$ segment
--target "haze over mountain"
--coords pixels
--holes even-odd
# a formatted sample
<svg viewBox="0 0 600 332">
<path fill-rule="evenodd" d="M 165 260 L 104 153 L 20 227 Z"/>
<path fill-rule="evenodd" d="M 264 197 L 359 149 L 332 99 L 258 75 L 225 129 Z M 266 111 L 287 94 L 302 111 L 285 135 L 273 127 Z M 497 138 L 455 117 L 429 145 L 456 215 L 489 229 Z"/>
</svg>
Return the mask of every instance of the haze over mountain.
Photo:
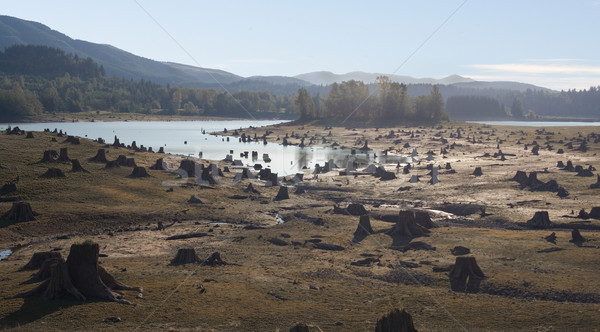
<svg viewBox="0 0 600 332">
<path fill-rule="evenodd" d="M 16 44 L 44 45 L 57 48 L 80 57 L 89 57 L 104 67 L 107 75 L 136 80 L 144 79 L 157 83 L 188 87 L 206 87 L 219 88 L 223 85 L 234 88 L 255 90 L 256 88 L 271 89 L 288 92 L 298 88 L 314 85 L 329 85 L 335 82 L 339 83 L 343 81 L 354 80 L 362 81 L 366 83 L 374 83 L 378 76 L 385 75 L 395 81 L 407 84 L 433 84 L 452 85 L 458 88 L 462 87 L 470 89 L 494 89 L 524 91 L 528 89 L 537 90 L 549 90 L 534 85 L 515 82 L 480 82 L 457 75 L 451 75 L 442 79 L 426 78 L 414 78 L 409 76 L 389 75 L 378 73 L 369 73 L 357 71 L 344 74 L 336 74 L 326 71 L 313 72 L 297 75 L 293 77 L 279 76 L 254 76 L 245 78 L 223 70 L 204 68 L 170 62 L 157 61 L 138 56 L 110 45 L 93 43 L 81 40 L 75 40 L 64 34 L 39 23 L 8 16 L 0 16 L 0 50 Z"/>
</svg>

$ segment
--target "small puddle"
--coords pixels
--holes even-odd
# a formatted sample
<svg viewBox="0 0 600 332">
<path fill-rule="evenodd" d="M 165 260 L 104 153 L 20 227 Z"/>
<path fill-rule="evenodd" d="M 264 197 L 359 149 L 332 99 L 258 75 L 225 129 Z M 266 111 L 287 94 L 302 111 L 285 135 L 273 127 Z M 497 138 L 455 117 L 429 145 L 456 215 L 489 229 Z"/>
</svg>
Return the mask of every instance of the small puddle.
<svg viewBox="0 0 600 332">
<path fill-rule="evenodd" d="M 0 261 L 6 258 L 12 254 L 13 252 L 12 250 L 8 249 L 6 250 L 0 251 Z"/>
</svg>

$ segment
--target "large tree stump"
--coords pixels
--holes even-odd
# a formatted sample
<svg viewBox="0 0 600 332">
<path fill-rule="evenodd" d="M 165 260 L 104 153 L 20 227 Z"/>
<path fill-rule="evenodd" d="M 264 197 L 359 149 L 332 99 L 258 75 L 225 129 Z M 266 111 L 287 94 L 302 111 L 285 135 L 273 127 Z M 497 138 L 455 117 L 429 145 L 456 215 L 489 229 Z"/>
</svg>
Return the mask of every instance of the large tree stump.
<svg viewBox="0 0 600 332">
<path fill-rule="evenodd" d="M 124 155 L 119 155 L 116 160 L 117 163 L 121 166 L 126 166 L 127 161 L 127 157 Z"/>
<path fill-rule="evenodd" d="M 181 265 L 192 263 L 200 263 L 201 261 L 197 256 L 195 250 L 192 248 L 179 248 L 176 255 L 170 263 L 169 265 L 174 265 L 172 266 Z"/>
<path fill-rule="evenodd" d="M 402 248 L 407 244 L 414 238 L 422 236 L 428 236 L 429 230 L 425 227 L 417 223 L 414 211 L 399 211 L 400 217 L 391 230 L 386 233 L 393 238 L 392 248 Z"/>
<path fill-rule="evenodd" d="M 58 154 L 56 150 L 46 150 L 43 152 L 43 156 L 41 160 L 40 159 L 40 163 L 49 162 L 55 162 L 58 155 Z"/>
<path fill-rule="evenodd" d="M 274 201 L 278 201 L 282 200 L 289 199 L 289 197 L 288 188 L 285 186 L 279 186 L 279 190 L 278 193 L 274 199 Z"/>
<path fill-rule="evenodd" d="M 537 228 L 543 229 L 548 228 L 552 225 L 552 223 L 549 218 L 549 215 L 547 211 L 538 211 L 534 214 L 533 218 L 527 221 L 527 225 Z"/>
<path fill-rule="evenodd" d="M 101 163 L 107 163 L 108 161 L 106 158 L 106 153 L 105 149 L 101 148 L 100 150 L 99 148 L 95 157 L 89 159 L 90 162 Z"/>
<path fill-rule="evenodd" d="M 53 265 L 58 263 L 59 262 L 63 262 L 64 264 L 64 260 L 61 255 L 57 257 L 54 257 L 45 259 L 41 265 L 38 272 L 33 275 L 33 277 L 40 280 L 44 280 L 50 278 L 51 276 L 52 271 L 52 267 Z"/>
<path fill-rule="evenodd" d="M 2 216 L 2 220 L 21 222 L 31 221 L 36 220 L 35 217 L 38 213 L 33 212 L 30 204 L 31 203 L 19 201 L 18 202 L 14 202 L 10 210 Z"/>
<path fill-rule="evenodd" d="M 354 237 L 352 241 L 355 242 L 359 242 L 369 235 L 374 233 L 373 229 L 372 229 L 369 216 L 365 214 L 365 215 L 360 216 L 359 222 L 357 228 L 354 233 Z"/>
<path fill-rule="evenodd" d="M 80 140 L 79 137 L 72 136 L 68 136 L 64 143 L 70 143 L 74 145 L 78 145 L 80 144 Z"/>
<path fill-rule="evenodd" d="M 590 213 L 588 214 L 589 218 L 598 219 L 600 219 L 600 207 L 592 207 Z"/>
<path fill-rule="evenodd" d="M 82 167 L 78 159 L 72 159 L 71 161 L 72 165 L 72 169 L 71 172 L 80 172 L 89 173 L 89 171 L 88 171 Z"/>
<path fill-rule="evenodd" d="M 129 177 L 133 178 L 137 178 L 150 177 L 150 174 L 148 174 L 145 168 L 145 167 L 140 166 L 136 166 L 133 170 Z"/>
<path fill-rule="evenodd" d="M 520 184 L 524 186 L 528 178 L 526 172 L 522 171 L 517 171 L 515 175 L 512 179 L 512 180 L 516 181 Z"/>
<path fill-rule="evenodd" d="M 69 255 L 67 259 L 67 264 L 70 276 L 74 286 L 86 297 L 91 297 L 128 304 L 132 304 L 122 299 L 121 295 L 114 292 L 103 282 L 100 276 L 98 263 L 99 251 L 99 244 L 89 241 L 79 244 L 72 244 Z"/>
<path fill-rule="evenodd" d="M 17 191 L 17 188 L 16 183 L 12 182 L 11 183 L 7 183 L 3 185 L 0 189 L 0 195 L 12 193 Z"/>
<path fill-rule="evenodd" d="M 572 239 L 568 242 L 574 243 L 577 245 L 581 245 L 582 243 L 586 241 L 586 239 L 581 235 L 580 231 L 576 228 L 572 230 Z"/>
<path fill-rule="evenodd" d="M 42 177 L 47 178 L 61 178 L 65 177 L 65 175 L 60 168 L 48 168 L 46 172 L 42 175 Z"/>
<path fill-rule="evenodd" d="M 30 259 L 28 263 L 19 269 L 19 271 L 31 270 L 40 269 L 45 260 L 55 258 L 62 258 L 61 254 L 59 252 L 53 251 L 49 251 L 45 252 L 35 252 Z"/>
<path fill-rule="evenodd" d="M 377 332 L 416 332 L 413 322 L 412 317 L 405 309 L 399 310 L 400 309 L 395 309 L 379 319 L 378 319 L 375 330 Z"/>
<path fill-rule="evenodd" d="M 478 292 L 480 283 L 485 277 L 485 276 L 479 266 L 477 265 L 475 257 L 469 256 L 457 256 L 454 267 L 451 270 L 449 274 L 451 289 L 456 292 L 461 292 L 474 293 Z"/>
<path fill-rule="evenodd" d="M 476 167 L 473 173 L 473 175 L 479 177 L 477 176 L 481 176 L 483 175 L 482 170 L 482 168 L 480 167 Z"/>
<path fill-rule="evenodd" d="M 180 166 L 178 170 L 178 171 L 182 171 L 186 173 L 181 175 L 183 176 L 181 177 L 195 177 L 196 175 L 196 164 L 193 160 L 189 159 L 184 159 L 180 161 Z"/>
<path fill-rule="evenodd" d="M 60 149 L 59 157 L 58 157 L 57 161 L 64 162 L 68 162 L 72 160 L 68 157 L 68 151 L 66 147 Z"/>
<path fill-rule="evenodd" d="M 70 295 L 81 301 L 85 301 L 85 299 L 90 297 L 127 304 L 131 304 L 130 302 L 123 300 L 121 295 L 112 291 L 111 288 L 115 290 L 134 290 L 141 292 L 141 288 L 127 286 L 117 281 L 103 268 L 98 265 L 99 249 L 98 244 L 89 241 L 79 244 L 72 244 L 66 263 L 61 259 L 55 258 L 46 260 L 50 266 L 50 278 L 35 288 L 27 292 L 17 294 L 8 298 L 27 297 L 37 295 L 41 295 L 43 299 L 50 300 L 60 298 Z"/>
</svg>

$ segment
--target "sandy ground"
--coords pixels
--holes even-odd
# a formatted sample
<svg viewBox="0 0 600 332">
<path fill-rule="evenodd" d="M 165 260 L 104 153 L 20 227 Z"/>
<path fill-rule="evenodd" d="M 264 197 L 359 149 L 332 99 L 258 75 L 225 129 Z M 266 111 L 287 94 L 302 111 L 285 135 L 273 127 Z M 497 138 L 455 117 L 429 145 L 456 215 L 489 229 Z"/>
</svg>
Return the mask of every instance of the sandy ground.
<svg viewBox="0 0 600 332">
<path fill-rule="evenodd" d="M 67 145 L 53 133 L 35 133 L 32 140 L 19 135 L 0 135 L 0 177 L 7 182 L 19 175 L 18 191 L 0 197 L 21 196 L 40 214 L 34 222 L 0 224 L 0 248 L 20 248 L 0 263 L 0 294 L 4 297 L 33 288 L 41 281 L 30 278 L 33 271 L 19 271 L 34 252 L 53 250 L 67 257 L 70 245 L 89 239 L 101 244 L 100 263 L 120 281 L 144 289 L 142 299 L 129 290 L 123 295 L 138 306 L 91 300 L 81 304 L 73 299 L 45 301 L 36 297 L 0 301 L 0 328 L 31 330 L 249 330 L 286 330 L 299 321 L 327 331 L 373 330 L 377 319 L 394 307 L 404 307 L 411 314 L 418 330 L 595 330 L 600 324 L 600 293 L 597 286 L 600 220 L 575 218 L 580 210 L 600 206 L 597 189 L 588 189 L 597 177 L 584 177 L 557 168 L 557 162 L 571 160 L 574 165 L 599 167 L 599 145 L 591 134 L 600 132 L 597 127 L 512 128 L 459 123 L 430 127 L 368 129 L 283 126 L 245 130 L 245 134 L 262 136 L 269 129 L 268 142 L 279 143 L 287 133 L 289 143 L 300 144 L 300 136 L 317 143 L 358 149 L 364 146 L 404 156 L 417 149 L 417 161 L 406 175 L 393 164 L 382 165 L 397 178 L 385 182 L 369 174 L 340 175 L 341 168 L 314 177 L 308 169 L 301 184 L 288 183 L 290 199 L 274 202 L 279 187 L 268 187 L 259 179 L 232 181 L 237 170 L 221 160 L 216 162 L 222 170 L 226 165 L 232 170 L 219 179 L 220 185 L 200 185 L 196 179 L 183 179 L 171 172 L 150 170 L 150 178 L 132 179 L 130 167 L 108 170 L 101 164 L 87 162 L 101 145 L 84 139 L 80 145 Z M 392 238 L 386 234 L 395 224 L 382 220 L 408 208 L 427 212 L 438 226 L 428 236 L 414 238 L 436 248 L 432 250 L 391 250 Z M 451 249 L 459 245 L 469 248 L 486 276 L 477 294 L 451 292 L 447 272 L 433 272 L 454 263 Z M 518 170 L 537 173 L 540 181 L 554 180 L 570 194 L 562 199 L 555 192 L 531 191 L 510 180 Z M 194 248 L 202 260 L 217 251 L 229 265 L 213 267 L 196 265 L 168 266 L 179 248 Z M 360 203 L 368 210 L 374 232 L 358 243 L 352 241 L 360 217 L 336 213 L 335 205 L 344 208 L 350 203 Z M 107 147 L 109 161 L 123 154 L 147 168 L 162 156 L 171 168 L 178 168 L 178 157 Z M 38 163 L 44 150 L 68 147 L 70 158 L 78 158 L 90 174 L 70 173 L 70 164 Z M 530 229 L 525 223 L 538 211 L 547 211 L 553 224 L 549 229 Z M 50 166 L 64 169 L 66 178 L 48 179 L 40 177 Z M 438 184 L 430 185 L 427 164 L 441 166 Z M 182 240 L 166 240 L 169 236 L 202 231 L 206 236 Z M 579 246 L 569 242 L 574 227 L 588 240 Z M 341 251 L 320 250 L 314 243 L 319 241 L 344 247 Z M 369 267 L 351 264 L 367 257 L 375 260 Z M 0 212 L 9 211 L 12 202 L 0 202 Z M 254 194 L 243 191 L 251 183 L 260 192 Z M 533 140 L 541 146 L 537 155 L 531 154 Z M 191 195 L 201 198 L 202 204 L 187 203 Z M 555 231 L 556 245 L 543 239 Z M 421 175 L 421 182 L 409 183 L 411 175 Z M 114 315 L 121 319 L 119 323 L 103 322 Z M 585 137 L 588 151 L 577 151 Z M 158 222 L 171 226 L 162 231 L 156 230 Z M 501 149 L 507 160 L 492 157 Z M 472 175 L 476 167 L 481 167 L 483 176 Z M 295 194 L 296 187 L 305 187 L 306 193 Z M 426 160 L 428 150 L 435 153 L 433 160 Z M 553 252 L 537 252 L 549 248 L 562 248 Z M 444 169 L 449 162 L 454 172 Z"/>
</svg>

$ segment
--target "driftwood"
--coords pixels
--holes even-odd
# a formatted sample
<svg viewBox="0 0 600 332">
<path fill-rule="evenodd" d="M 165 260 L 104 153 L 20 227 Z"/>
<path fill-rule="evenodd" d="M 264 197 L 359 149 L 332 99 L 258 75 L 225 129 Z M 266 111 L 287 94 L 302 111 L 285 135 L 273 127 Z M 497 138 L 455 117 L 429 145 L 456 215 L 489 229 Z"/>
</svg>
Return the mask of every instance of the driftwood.
<svg viewBox="0 0 600 332">
<path fill-rule="evenodd" d="M 198 258 L 196 254 L 195 249 L 191 248 L 179 248 L 176 255 L 170 263 L 169 265 L 175 266 L 178 265 L 182 265 L 192 263 L 200 263 L 200 259 Z"/>
<path fill-rule="evenodd" d="M 101 163 L 108 163 L 108 161 L 106 158 L 106 153 L 105 149 L 101 148 L 100 150 L 99 148 L 95 157 L 89 159 L 90 162 Z"/>
<path fill-rule="evenodd" d="M 399 310 L 400 309 L 395 309 L 384 316 L 378 319 L 375 329 L 376 332 L 416 332 L 413 322 L 412 317 L 405 309 Z"/>
<path fill-rule="evenodd" d="M 11 209 L 0 218 L 0 219 L 10 221 L 23 222 L 36 220 L 35 217 L 38 213 L 33 212 L 30 204 L 31 203 L 19 201 L 17 202 L 13 202 Z"/>
<path fill-rule="evenodd" d="M 99 245 L 89 241 L 79 244 L 73 244 L 66 262 L 58 259 L 51 263 L 50 272 L 50 278 L 32 290 L 14 295 L 8 298 L 23 298 L 38 295 L 47 300 L 62 298 L 68 295 L 74 296 L 77 300 L 84 301 L 88 298 L 95 298 L 127 304 L 132 304 L 124 299 L 123 301 L 122 295 L 113 291 L 120 290 L 135 290 L 141 293 L 142 289 L 137 287 L 130 287 L 118 282 L 103 268 L 98 265 L 99 249 Z"/>
<path fill-rule="evenodd" d="M 455 264 L 449 274 L 451 289 L 456 292 L 461 292 L 474 293 L 478 292 L 480 283 L 485 277 L 485 276 L 480 268 L 477 264 L 475 257 L 469 256 L 460 256 L 456 258 Z"/>
</svg>

